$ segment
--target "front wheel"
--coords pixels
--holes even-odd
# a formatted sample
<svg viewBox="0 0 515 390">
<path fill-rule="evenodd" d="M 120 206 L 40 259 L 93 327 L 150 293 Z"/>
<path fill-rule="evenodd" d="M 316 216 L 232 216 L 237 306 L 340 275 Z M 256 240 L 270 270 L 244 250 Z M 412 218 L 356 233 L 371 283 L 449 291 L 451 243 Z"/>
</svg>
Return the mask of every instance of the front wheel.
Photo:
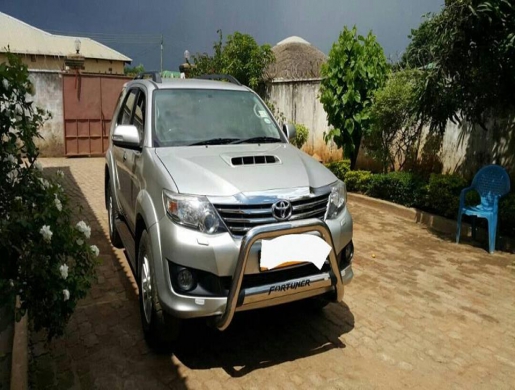
<svg viewBox="0 0 515 390">
<path fill-rule="evenodd" d="M 140 241 L 138 254 L 139 278 L 139 300 L 142 325 L 146 340 L 151 347 L 159 349 L 169 347 L 171 342 L 175 340 L 178 336 L 180 328 L 180 320 L 171 316 L 162 309 L 157 294 L 157 287 L 153 269 L 152 255 L 148 233 L 143 231 Z"/>
</svg>

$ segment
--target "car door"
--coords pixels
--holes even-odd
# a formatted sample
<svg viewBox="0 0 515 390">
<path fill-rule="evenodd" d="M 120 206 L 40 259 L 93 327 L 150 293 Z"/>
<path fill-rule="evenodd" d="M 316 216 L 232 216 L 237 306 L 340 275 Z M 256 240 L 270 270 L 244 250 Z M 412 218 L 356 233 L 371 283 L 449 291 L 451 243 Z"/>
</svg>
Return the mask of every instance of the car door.
<svg viewBox="0 0 515 390">
<path fill-rule="evenodd" d="M 126 168 L 130 171 L 131 187 L 130 212 L 128 216 L 129 223 L 132 230 L 135 231 L 136 216 L 135 214 L 137 197 L 141 188 L 142 172 L 142 159 L 141 150 L 132 150 L 127 151 Z M 146 93 L 141 89 L 139 89 L 137 98 L 131 123 L 138 129 L 142 146 L 144 142 L 146 133 L 145 129 L 146 113 Z"/>
<path fill-rule="evenodd" d="M 113 146 L 113 154 L 115 159 L 117 172 L 118 182 L 119 187 L 117 192 L 118 198 L 121 208 L 121 214 L 126 218 L 127 222 L 130 214 L 131 192 L 131 173 L 129 169 L 127 161 L 130 150 L 119 146 Z M 127 93 L 117 118 L 117 125 L 127 125 L 131 124 L 135 105 L 138 92 L 138 88 L 132 88 Z"/>
</svg>

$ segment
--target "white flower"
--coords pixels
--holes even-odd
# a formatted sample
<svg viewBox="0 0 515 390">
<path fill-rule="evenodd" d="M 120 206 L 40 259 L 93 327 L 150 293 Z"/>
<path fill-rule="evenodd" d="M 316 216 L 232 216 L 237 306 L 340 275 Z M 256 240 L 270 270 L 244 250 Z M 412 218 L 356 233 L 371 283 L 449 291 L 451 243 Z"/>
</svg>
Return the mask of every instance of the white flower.
<svg viewBox="0 0 515 390">
<path fill-rule="evenodd" d="M 4 79 L 2 80 L 4 88 L 7 89 L 8 89 L 9 85 L 9 83 L 7 79 Z"/>
<path fill-rule="evenodd" d="M 59 269 L 61 274 L 61 276 L 64 280 L 65 279 L 68 277 L 68 268 L 69 268 L 66 264 L 62 264 Z"/>
<path fill-rule="evenodd" d="M 50 187 L 50 185 L 49 181 L 43 178 L 39 178 L 39 180 L 42 186 L 46 189 Z"/>
<path fill-rule="evenodd" d="M 50 242 L 53 234 L 51 230 L 50 231 L 50 226 L 46 225 L 45 225 L 40 229 L 40 233 L 45 241 Z"/>
<path fill-rule="evenodd" d="M 68 290 L 66 289 L 64 289 L 63 292 L 63 297 L 64 295 L 63 300 L 65 301 L 69 300 L 70 296 L 70 294 Z"/>
<path fill-rule="evenodd" d="M 11 278 L 9 281 L 10 286 L 13 287 L 14 287 L 14 282 Z"/>
<path fill-rule="evenodd" d="M 60 200 L 56 197 L 54 200 L 55 205 L 58 211 L 62 211 L 62 205 Z"/>
<path fill-rule="evenodd" d="M 9 133 L 16 135 L 19 133 L 19 130 L 14 128 L 10 128 L 9 131 Z"/>
<path fill-rule="evenodd" d="M 21 202 L 22 201 L 22 197 L 18 196 L 17 196 L 13 199 L 16 201 L 20 201 Z"/>
<path fill-rule="evenodd" d="M 99 253 L 99 250 L 97 246 L 95 245 L 91 245 L 90 248 L 93 253 L 95 257 L 98 257 Z"/>
<path fill-rule="evenodd" d="M 83 221 L 79 221 L 81 222 L 77 223 L 76 227 L 80 232 L 84 234 L 87 239 L 89 239 L 91 234 L 91 228 Z"/>
<path fill-rule="evenodd" d="M 58 170 L 56 174 L 59 178 L 63 178 L 64 176 L 64 172 L 62 170 Z"/>
<path fill-rule="evenodd" d="M 34 162 L 34 166 L 37 170 L 42 171 L 43 169 L 42 165 L 39 161 L 35 161 L 37 162 Z"/>
<path fill-rule="evenodd" d="M 6 134 L 3 134 L 2 137 L 2 142 L 5 143 L 10 141 L 10 137 Z"/>
<path fill-rule="evenodd" d="M 5 159 L 4 157 L 4 161 L 7 161 L 13 164 L 16 164 L 17 162 L 17 160 L 15 156 L 11 154 L 9 154 Z"/>
<path fill-rule="evenodd" d="M 7 176 L 10 182 L 11 182 L 14 184 L 18 182 L 19 181 L 18 176 L 19 173 L 17 169 L 13 169 L 12 171 L 7 174 Z"/>
<path fill-rule="evenodd" d="M 77 239 L 76 241 L 77 245 L 82 246 L 84 243 L 85 242 L 81 239 Z"/>
<path fill-rule="evenodd" d="M 6 214 L 6 218 L 5 216 L 6 220 L 10 220 L 10 215 L 8 214 Z"/>
</svg>

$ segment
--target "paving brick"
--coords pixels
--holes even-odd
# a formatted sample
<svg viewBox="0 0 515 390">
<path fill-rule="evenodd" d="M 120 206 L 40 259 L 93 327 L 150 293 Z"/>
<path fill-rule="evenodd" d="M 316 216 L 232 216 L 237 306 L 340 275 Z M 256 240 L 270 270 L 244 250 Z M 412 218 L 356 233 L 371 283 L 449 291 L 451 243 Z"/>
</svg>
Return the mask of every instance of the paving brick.
<svg viewBox="0 0 515 390">
<path fill-rule="evenodd" d="M 112 248 L 108 240 L 103 188 L 104 159 L 42 159 L 46 172 L 60 168 L 65 172 L 64 188 L 72 197 L 72 203 L 83 208 L 83 214 L 76 217 L 88 222 L 92 229 L 91 243 L 100 247 L 102 263 L 97 266 L 97 277 L 87 298 L 80 302 L 68 325 L 63 339 L 44 345 L 44 335 L 31 333 L 31 371 L 35 389 L 53 388 L 90 389 L 96 388 L 255 389 L 452 388 L 509 389 L 515 381 L 515 312 L 513 308 L 515 292 L 515 256 L 500 252 L 490 255 L 483 249 L 464 244 L 456 245 L 451 239 L 434 234 L 423 227 L 399 218 L 380 208 L 351 201 L 349 206 L 354 219 L 356 252 L 354 262 L 355 278 L 345 291 L 345 304 L 331 304 L 319 314 L 309 314 L 290 305 L 236 315 L 233 324 L 223 333 L 211 330 L 195 322 L 187 326 L 173 353 L 157 353 L 149 349 L 143 339 L 139 317 L 136 285 L 123 251 Z"/>
</svg>

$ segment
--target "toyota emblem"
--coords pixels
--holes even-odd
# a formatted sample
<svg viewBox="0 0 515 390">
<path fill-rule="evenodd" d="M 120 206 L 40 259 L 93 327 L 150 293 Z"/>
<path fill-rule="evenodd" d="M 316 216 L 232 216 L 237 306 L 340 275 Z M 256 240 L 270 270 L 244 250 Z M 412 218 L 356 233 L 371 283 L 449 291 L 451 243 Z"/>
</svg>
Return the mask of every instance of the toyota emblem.
<svg viewBox="0 0 515 390">
<path fill-rule="evenodd" d="M 275 219 L 279 221 L 285 221 L 289 219 L 291 217 L 292 213 L 292 207 L 291 203 L 287 200 L 280 200 L 272 205 L 272 213 Z"/>
</svg>

